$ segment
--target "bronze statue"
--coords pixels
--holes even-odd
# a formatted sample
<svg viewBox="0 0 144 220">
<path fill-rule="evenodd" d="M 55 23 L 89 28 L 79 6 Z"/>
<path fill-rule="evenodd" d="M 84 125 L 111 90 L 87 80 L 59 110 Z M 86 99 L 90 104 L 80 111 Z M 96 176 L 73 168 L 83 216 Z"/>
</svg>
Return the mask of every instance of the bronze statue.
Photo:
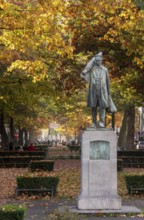
<svg viewBox="0 0 144 220">
<path fill-rule="evenodd" d="M 112 113 L 117 111 L 117 110 L 111 98 L 110 93 L 110 83 L 109 76 L 107 68 L 102 65 L 102 52 L 100 52 L 94 56 L 86 66 L 84 70 L 82 71 L 81 76 L 85 81 L 89 82 L 88 96 L 87 101 L 87 106 L 92 108 L 92 127 L 105 127 L 105 119 L 106 111 L 108 111 Z M 97 110 L 99 107 L 99 120 L 97 123 Z"/>
</svg>

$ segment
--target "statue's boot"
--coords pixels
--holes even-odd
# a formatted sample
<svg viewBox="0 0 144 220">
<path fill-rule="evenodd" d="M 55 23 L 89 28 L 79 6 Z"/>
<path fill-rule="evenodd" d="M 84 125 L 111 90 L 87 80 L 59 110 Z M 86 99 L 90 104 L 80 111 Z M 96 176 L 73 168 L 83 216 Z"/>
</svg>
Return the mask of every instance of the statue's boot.
<svg viewBox="0 0 144 220">
<path fill-rule="evenodd" d="M 100 126 L 98 127 L 104 128 L 105 126 L 103 122 L 99 121 L 98 125 Z"/>
<path fill-rule="evenodd" d="M 92 126 L 90 127 L 96 127 L 97 122 L 96 117 L 97 119 L 97 112 L 96 108 L 92 108 Z"/>
<path fill-rule="evenodd" d="M 100 107 L 100 111 L 99 109 L 100 113 L 99 116 L 100 114 L 100 119 L 98 123 L 99 127 L 104 128 L 105 126 L 105 113 L 106 115 L 105 109 L 101 108 Z"/>
</svg>

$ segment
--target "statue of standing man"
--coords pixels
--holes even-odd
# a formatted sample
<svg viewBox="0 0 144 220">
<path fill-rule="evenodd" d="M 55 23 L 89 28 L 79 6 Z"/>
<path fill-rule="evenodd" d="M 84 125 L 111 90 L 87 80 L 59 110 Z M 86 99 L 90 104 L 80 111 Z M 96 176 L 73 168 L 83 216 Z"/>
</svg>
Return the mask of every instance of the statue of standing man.
<svg viewBox="0 0 144 220">
<path fill-rule="evenodd" d="M 105 126 L 105 121 L 106 111 L 108 111 L 112 113 L 117 111 L 117 110 L 111 98 L 110 93 L 110 83 L 109 76 L 107 68 L 102 65 L 102 61 L 103 57 L 102 56 L 102 52 L 100 52 L 94 56 L 86 66 L 84 70 L 82 71 L 81 76 L 85 81 L 89 82 L 88 96 L 87 101 L 87 106 L 92 108 L 92 126 L 93 128 L 98 127 L 104 128 Z M 99 108 L 99 121 L 97 121 L 97 114 Z"/>
</svg>

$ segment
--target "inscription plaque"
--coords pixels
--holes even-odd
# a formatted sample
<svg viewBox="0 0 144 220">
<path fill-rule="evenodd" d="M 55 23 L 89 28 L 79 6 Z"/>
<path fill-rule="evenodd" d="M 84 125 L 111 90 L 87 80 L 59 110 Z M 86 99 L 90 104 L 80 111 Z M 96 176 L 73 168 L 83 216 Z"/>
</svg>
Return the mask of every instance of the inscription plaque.
<svg viewBox="0 0 144 220">
<path fill-rule="evenodd" d="M 108 141 L 96 140 L 98 141 L 94 141 L 90 142 L 90 160 L 109 160 L 110 158 L 110 143 Z"/>
</svg>

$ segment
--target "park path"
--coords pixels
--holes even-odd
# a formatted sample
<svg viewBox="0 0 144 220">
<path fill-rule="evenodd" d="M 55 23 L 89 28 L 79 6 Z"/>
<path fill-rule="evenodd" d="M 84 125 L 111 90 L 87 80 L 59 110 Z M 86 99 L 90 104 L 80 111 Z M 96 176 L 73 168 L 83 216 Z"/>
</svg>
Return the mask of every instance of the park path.
<svg viewBox="0 0 144 220">
<path fill-rule="evenodd" d="M 47 216 L 49 215 L 51 211 L 55 209 L 68 208 L 72 206 L 76 206 L 76 201 L 74 200 L 62 200 L 44 201 L 41 200 L 37 201 L 33 201 L 28 204 L 27 203 L 27 208 L 26 215 L 24 220 L 33 220 L 31 219 L 38 220 L 47 220 Z M 124 214 L 122 214 L 118 217 L 107 217 L 103 216 L 103 217 L 94 216 L 84 217 L 86 216 L 81 217 L 80 215 L 79 220 L 105 220 L 103 219 L 110 220 L 123 220 L 121 219 L 128 220 L 133 220 L 131 219 L 137 220 L 144 219 L 144 215 L 140 214 L 136 215 L 138 216 L 127 217 L 126 218 Z M 143 209 L 144 207 L 144 199 L 133 199 L 131 200 L 124 201 L 121 203 L 125 206 L 135 206 L 140 209 Z M 51 217 L 51 220 L 53 220 L 53 217 Z M 48 219 L 50 220 L 50 218 Z"/>
</svg>

